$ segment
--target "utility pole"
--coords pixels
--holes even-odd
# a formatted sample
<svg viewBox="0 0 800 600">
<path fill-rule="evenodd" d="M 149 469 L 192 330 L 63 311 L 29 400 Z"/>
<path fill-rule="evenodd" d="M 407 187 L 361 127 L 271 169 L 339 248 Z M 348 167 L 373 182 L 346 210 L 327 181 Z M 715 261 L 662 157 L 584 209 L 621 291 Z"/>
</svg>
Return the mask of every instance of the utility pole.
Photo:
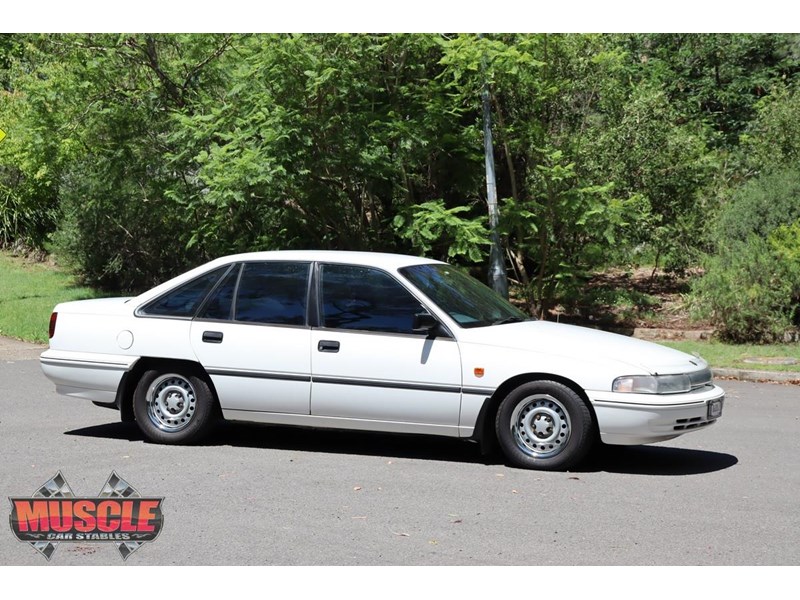
<svg viewBox="0 0 800 600">
<path fill-rule="evenodd" d="M 490 256 L 489 279 L 492 288 L 501 296 L 508 299 L 508 283 L 500 237 L 498 230 L 499 216 L 497 197 L 491 124 L 491 99 L 485 57 L 482 62 L 484 77 L 484 81 L 482 93 L 483 113 L 483 125 L 485 152 L 487 199 L 489 216 L 491 245 Z"/>
</svg>

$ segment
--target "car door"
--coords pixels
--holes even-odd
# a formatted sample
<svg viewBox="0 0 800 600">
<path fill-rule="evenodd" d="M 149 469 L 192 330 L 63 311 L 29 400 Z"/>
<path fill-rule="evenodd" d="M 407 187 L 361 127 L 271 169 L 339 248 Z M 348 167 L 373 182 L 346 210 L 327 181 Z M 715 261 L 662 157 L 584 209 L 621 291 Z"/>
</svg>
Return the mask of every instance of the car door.
<svg viewBox="0 0 800 600">
<path fill-rule="evenodd" d="M 226 416 L 235 419 L 237 411 L 309 414 L 311 373 L 310 356 L 311 333 L 307 321 L 308 290 L 311 264 L 307 262 L 270 261 L 243 263 L 230 271 L 210 295 L 192 323 L 191 340 L 194 351 L 211 378 Z"/>
<path fill-rule="evenodd" d="M 458 427 L 461 393 L 461 364 L 458 343 L 448 335 L 433 336 L 414 332 L 412 328 L 415 314 L 425 310 L 421 303 L 390 273 L 377 268 L 336 264 L 320 264 L 318 272 L 319 327 L 311 330 L 312 378 L 311 413 L 316 416 L 450 427 Z"/>
</svg>

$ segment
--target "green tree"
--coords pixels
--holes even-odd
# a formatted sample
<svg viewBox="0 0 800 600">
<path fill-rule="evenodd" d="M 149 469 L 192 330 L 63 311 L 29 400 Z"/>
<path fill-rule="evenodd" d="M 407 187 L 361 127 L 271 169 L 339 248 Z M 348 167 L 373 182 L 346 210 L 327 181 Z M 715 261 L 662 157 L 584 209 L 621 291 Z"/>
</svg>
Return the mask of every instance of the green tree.
<svg viewBox="0 0 800 600">
<path fill-rule="evenodd" d="M 0 36 L 0 125 L 10 136 L 0 147 L 0 243 L 46 247 L 52 239 L 89 281 L 105 287 L 139 289 L 211 257 L 240 250 L 307 247 L 413 251 L 467 263 L 485 261 L 486 211 L 482 151 L 481 90 L 488 79 L 492 105 L 497 176 L 508 265 L 529 308 L 544 316 L 558 303 L 580 303 L 585 279 L 594 269 L 649 258 L 676 270 L 688 266 L 713 239 L 717 211 L 727 212 L 740 182 L 797 161 L 795 77 L 798 71 L 797 37 L 783 34 L 489 35 L 22 35 Z"/>
<path fill-rule="evenodd" d="M 462 205 L 478 179 L 470 164 L 477 164 L 477 148 L 471 149 L 459 124 L 460 112 L 449 107 L 446 86 L 437 81 L 439 44 L 435 36 L 369 36 L 323 35 L 319 36 L 257 36 L 238 50 L 238 61 L 222 98 L 205 97 L 205 110 L 185 118 L 172 140 L 185 150 L 177 158 L 194 164 L 196 195 L 191 202 L 215 207 L 196 239 L 225 251 L 249 246 L 393 249 L 402 244 L 393 230 L 396 215 L 404 214 L 413 229 L 415 215 L 406 211 L 409 206 L 441 201 L 449 207 Z"/>
<path fill-rule="evenodd" d="M 230 38 L 221 36 L 184 36 L 52 35 L 27 37 L 24 58 L 15 64 L 12 100 L 3 105 L 17 144 L 8 146 L 14 153 L 2 158 L 2 168 L 17 178 L 6 177 L 7 191 L 15 199 L 28 199 L 35 213 L 47 215 L 51 222 L 55 213 L 62 226 L 57 240 L 89 282 L 105 287 L 123 289 L 142 287 L 189 263 L 184 257 L 188 232 L 173 191 L 181 186 L 186 174 L 164 160 L 175 112 L 189 111 L 198 86 L 214 84 L 208 78 L 215 59 L 227 49 Z M 25 233 L 40 245 L 51 226 L 38 229 L 28 227 Z"/>
<path fill-rule="evenodd" d="M 714 157 L 709 152 L 703 140 L 702 129 L 693 124 L 685 124 L 662 90 L 642 84 L 635 87 L 622 104 L 613 122 L 607 122 L 588 147 L 596 178 L 604 175 L 614 182 L 615 194 L 628 199 L 640 216 L 629 236 L 634 243 L 645 244 L 654 254 L 655 266 L 664 265 L 671 270 L 683 270 L 698 259 L 698 238 L 710 207 L 704 192 L 714 170 Z M 617 258 L 623 260 L 630 248 L 625 247 Z"/>
<path fill-rule="evenodd" d="M 774 83 L 794 78 L 798 72 L 797 50 L 800 39 L 796 34 L 638 34 L 630 37 L 628 43 L 632 56 L 638 63 L 644 79 L 658 83 L 667 94 L 672 104 L 688 119 L 708 125 L 708 144 L 714 147 L 735 148 L 739 142 L 739 136 L 755 116 L 757 102 L 769 94 Z"/>
<path fill-rule="evenodd" d="M 796 94 L 795 87 L 789 87 L 783 84 L 777 84 L 772 88 L 772 93 L 759 101 L 756 105 L 756 116 L 748 125 L 741 138 L 741 150 L 747 175 L 755 174 L 797 164 L 800 159 L 800 95 Z"/>
<path fill-rule="evenodd" d="M 634 186 L 618 186 L 607 164 L 614 161 L 607 136 L 615 131 L 631 92 L 629 69 L 619 39 L 613 36 L 543 35 L 529 36 L 503 35 L 482 37 L 460 36 L 446 42 L 443 62 L 448 68 L 447 74 L 458 84 L 459 98 L 465 108 L 474 108 L 486 66 L 493 96 L 499 152 L 498 186 L 504 199 L 501 224 L 504 228 L 513 270 L 532 309 L 544 316 L 556 302 L 579 297 L 585 274 L 605 262 L 610 247 L 627 246 L 641 232 L 650 212 L 646 196 Z M 620 154 L 631 150 L 627 145 L 618 149 Z M 477 130 L 477 117 L 472 129 Z"/>
<path fill-rule="evenodd" d="M 2 73 L 5 89 L 0 90 L 0 127 L 8 134 L 0 145 L 0 246 L 16 245 L 29 248 L 42 248 L 56 224 L 59 205 L 59 180 L 66 157 L 75 155 L 75 144 L 59 135 L 67 126 L 68 110 L 60 103 L 73 83 L 67 68 L 38 50 L 37 44 L 44 42 L 44 37 L 3 34 Z"/>
</svg>

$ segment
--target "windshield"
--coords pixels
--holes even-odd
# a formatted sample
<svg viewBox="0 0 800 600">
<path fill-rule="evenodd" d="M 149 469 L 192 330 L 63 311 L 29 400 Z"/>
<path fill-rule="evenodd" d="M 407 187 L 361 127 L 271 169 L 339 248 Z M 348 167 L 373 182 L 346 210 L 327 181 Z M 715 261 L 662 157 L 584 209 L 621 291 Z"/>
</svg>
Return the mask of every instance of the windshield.
<svg viewBox="0 0 800 600">
<path fill-rule="evenodd" d="M 400 269 L 401 274 L 461 326 L 467 328 L 523 321 L 531 318 L 502 298 L 489 288 L 470 276 L 447 264 L 425 264 Z"/>
</svg>

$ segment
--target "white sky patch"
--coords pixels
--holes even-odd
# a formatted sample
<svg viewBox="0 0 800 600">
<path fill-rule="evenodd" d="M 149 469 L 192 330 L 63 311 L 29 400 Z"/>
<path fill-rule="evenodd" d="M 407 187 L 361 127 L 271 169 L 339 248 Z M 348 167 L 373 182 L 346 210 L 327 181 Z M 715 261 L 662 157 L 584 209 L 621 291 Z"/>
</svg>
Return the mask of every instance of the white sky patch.
<svg viewBox="0 0 800 600">
<path fill-rule="evenodd" d="M 207 0 L 139 0 L 122 3 L 93 0 L 46 0 L 38 2 L 10 2 L 3 8 L 0 29 L 7 32 L 378 32 L 742 32 L 776 32 L 797 29 L 798 22 L 793 16 L 792 4 L 776 0 L 764 0 L 758 3 L 675 0 L 667 2 L 647 2 L 628 0 L 575 0 L 557 3 L 528 0 L 507 1 L 445 0 L 405 0 L 401 2 L 300 0 L 295 2 L 238 0 L 211 1 Z"/>
</svg>

